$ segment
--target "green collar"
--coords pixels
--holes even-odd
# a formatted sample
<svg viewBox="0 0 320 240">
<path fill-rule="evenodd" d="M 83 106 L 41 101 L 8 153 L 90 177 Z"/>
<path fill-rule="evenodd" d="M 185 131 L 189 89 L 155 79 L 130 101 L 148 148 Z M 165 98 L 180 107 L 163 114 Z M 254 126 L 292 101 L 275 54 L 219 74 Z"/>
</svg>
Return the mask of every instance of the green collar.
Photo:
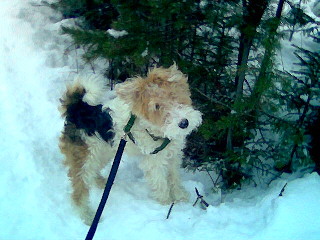
<svg viewBox="0 0 320 240">
<path fill-rule="evenodd" d="M 171 141 L 170 139 L 166 138 L 161 138 L 163 139 L 163 143 L 152 152 L 149 154 L 156 154 L 164 149 Z"/>
<path fill-rule="evenodd" d="M 152 134 L 146 129 L 146 130 L 149 135 L 154 141 L 163 140 L 162 144 L 158 147 L 152 152 L 149 154 L 156 154 L 161 151 L 172 141 L 167 138 L 164 138 L 156 136 L 155 136 Z M 134 124 L 137 117 L 133 114 L 131 113 L 130 119 L 129 120 L 125 127 L 123 129 L 125 133 L 126 134 L 127 134 L 131 141 L 135 144 L 136 144 L 135 140 L 131 132 L 131 130 Z"/>
<path fill-rule="evenodd" d="M 161 139 L 165 139 L 164 138 L 156 136 L 151 133 L 146 129 L 145 128 L 146 131 L 149 135 L 154 141 L 157 141 Z"/>
<path fill-rule="evenodd" d="M 123 131 L 124 129 L 125 134 L 127 134 L 130 139 L 134 144 L 136 143 L 134 138 L 131 132 L 131 128 L 132 128 L 137 117 L 131 113 L 130 119 L 129 120 L 127 124 L 124 128 Z"/>
</svg>

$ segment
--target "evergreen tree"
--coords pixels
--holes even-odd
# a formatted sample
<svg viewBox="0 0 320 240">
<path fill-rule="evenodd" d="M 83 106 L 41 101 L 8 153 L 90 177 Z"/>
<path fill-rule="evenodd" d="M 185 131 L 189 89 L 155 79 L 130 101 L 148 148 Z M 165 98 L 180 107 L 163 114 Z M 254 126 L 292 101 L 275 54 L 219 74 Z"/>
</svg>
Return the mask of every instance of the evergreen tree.
<svg viewBox="0 0 320 240">
<path fill-rule="evenodd" d="M 227 0 L 211 1 L 189 0 L 182 1 L 166 0 L 157 1 L 135 0 L 88 0 L 84 1 L 60 0 L 54 7 L 63 12 L 65 17 L 77 17 L 77 27 L 63 27 L 64 33 L 71 35 L 76 46 L 82 46 L 85 50 L 84 59 L 89 62 L 99 58 L 106 59 L 110 65 L 106 70 L 106 76 L 114 82 L 125 81 L 127 77 L 139 74 L 144 75 L 151 66 L 159 65 L 167 67 L 176 62 L 182 72 L 188 75 L 194 103 L 203 114 L 203 124 L 198 131 L 188 137 L 185 166 L 192 169 L 215 170 L 222 179 L 225 187 L 230 187 L 252 177 L 254 171 L 265 173 L 272 171 L 274 164 L 279 171 L 292 170 L 292 163 L 298 161 L 307 162 L 306 149 L 313 149 L 314 139 L 309 146 L 305 135 L 313 129 L 319 118 L 319 111 L 311 103 L 319 88 L 318 83 L 309 87 L 312 76 L 311 72 L 318 68 L 313 65 L 318 55 L 298 47 L 297 53 L 302 69 L 299 73 L 281 73 L 276 69 L 274 55 L 279 45 L 279 26 L 287 19 L 286 24 L 298 11 L 291 11 L 283 17 L 284 0 L 279 0 L 276 11 L 271 7 L 273 2 L 266 0 Z M 294 118 L 284 117 L 280 114 L 284 110 L 299 117 Z M 307 31 L 316 39 L 317 25 Z M 301 29 L 308 25 L 301 25 L 299 21 L 295 23 Z M 310 96 L 310 100 L 302 101 L 302 96 Z M 313 21 L 302 14 L 305 21 Z"/>
</svg>

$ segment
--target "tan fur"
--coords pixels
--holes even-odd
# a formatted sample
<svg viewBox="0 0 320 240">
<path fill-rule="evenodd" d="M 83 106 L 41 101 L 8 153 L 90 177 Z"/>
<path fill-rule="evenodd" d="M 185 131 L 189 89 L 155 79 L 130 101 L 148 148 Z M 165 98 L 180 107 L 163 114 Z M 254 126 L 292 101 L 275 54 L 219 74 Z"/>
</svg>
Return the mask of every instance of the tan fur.
<svg viewBox="0 0 320 240">
<path fill-rule="evenodd" d="M 83 201 L 85 201 L 89 194 L 88 190 L 81 176 L 81 172 L 89 153 L 87 144 L 81 139 L 80 135 L 80 131 L 76 129 L 74 125 L 70 124 L 65 126 L 65 129 L 60 139 L 60 146 L 61 151 L 65 156 L 65 161 L 64 163 L 69 169 L 68 175 L 72 183 L 73 190 L 72 197 L 74 201 L 77 205 L 81 205 Z"/>
</svg>

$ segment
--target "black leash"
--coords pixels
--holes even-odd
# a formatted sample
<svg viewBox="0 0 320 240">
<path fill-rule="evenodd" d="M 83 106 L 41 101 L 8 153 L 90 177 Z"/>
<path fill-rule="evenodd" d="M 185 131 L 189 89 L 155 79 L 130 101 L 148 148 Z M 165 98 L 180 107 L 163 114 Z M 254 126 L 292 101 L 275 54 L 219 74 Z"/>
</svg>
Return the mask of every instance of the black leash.
<svg viewBox="0 0 320 240">
<path fill-rule="evenodd" d="M 125 146 L 127 142 L 124 137 L 122 138 L 119 144 L 119 146 L 109 175 L 100 203 L 95 216 L 93 220 L 92 224 L 89 230 L 85 239 L 86 240 L 92 240 L 96 231 L 98 224 L 109 195 L 111 189 L 117 172 L 118 170 L 121 159 Z"/>
<path fill-rule="evenodd" d="M 126 137 L 127 135 L 134 143 L 134 139 L 131 132 L 131 128 L 132 128 L 136 119 L 135 115 L 131 114 L 131 116 L 127 124 L 123 129 L 125 134 L 124 137 L 122 137 L 117 150 L 114 160 L 104 191 L 96 213 L 90 228 L 85 239 L 86 240 L 92 240 L 96 231 L 97 227 L 107 200 L 113 184 L 116 174 L 118 170 L 122 155 L 127 142 Z"/>
</svg>

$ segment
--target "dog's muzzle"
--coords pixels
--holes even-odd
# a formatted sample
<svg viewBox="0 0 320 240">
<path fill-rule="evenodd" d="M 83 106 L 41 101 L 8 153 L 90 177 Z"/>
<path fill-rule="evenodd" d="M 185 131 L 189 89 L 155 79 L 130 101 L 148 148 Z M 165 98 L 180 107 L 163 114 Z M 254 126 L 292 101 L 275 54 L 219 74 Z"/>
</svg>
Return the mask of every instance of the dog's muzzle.
<svg viewBox="0 0 320 240">
<path fill-rule="evenodd" d="M 178 125 L 181 129 L 185 129 L 189 126 L 189 122 L 188 119 L 182 119 Z"/>
</svg>

